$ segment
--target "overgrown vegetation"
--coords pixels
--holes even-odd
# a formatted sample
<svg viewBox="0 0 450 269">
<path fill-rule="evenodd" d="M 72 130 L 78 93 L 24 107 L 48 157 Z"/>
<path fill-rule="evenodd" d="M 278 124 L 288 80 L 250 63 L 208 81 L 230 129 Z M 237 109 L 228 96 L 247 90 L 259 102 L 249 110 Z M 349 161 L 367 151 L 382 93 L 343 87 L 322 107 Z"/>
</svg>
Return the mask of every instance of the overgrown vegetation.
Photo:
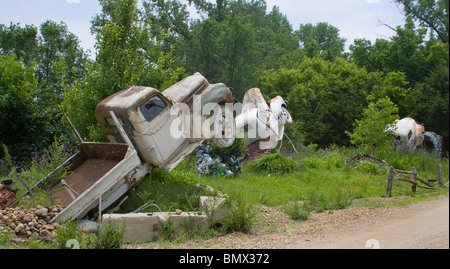
<svg viewBox="0 0 450 269">
<path fill-rule="evenodd" d="M 181 172 L 178 170 L 172 173 L 156 168 L 150 175 L 141 182 L 137 188 L 129 192 L 127 200 L 121 206 L 118 213 L 127 213 L 132 212 L 143 206 L 148 205 L 148 207 L 140 211 L 141 213 L 152 212 L 174 212 L 178 209 L 186 212 L 191 211 L 198 211 L 199 201 L 199 196 L 214 196 L 215 194 L 195 185 L 198 181 L 195 172 Z"/>
<path fill-rule="evenodd" d="M 124 229 L 119 229 L 116 225 L 111 223 L 103 224 L 101 228 L 94 233 L 87 233 L 82 230 L 78 229 L 78 221 L 69 220 L 62 224 L 61 228 L 57 229 L 55 238 L 56 240 L 57 248 L 64 249 L 117 249 L 121 247 Z"/>
<path fill-rule="evenodd" d="M 276 175 L 277 174 L 284 174 L 292 172 L 298 170 L 298 166 L 293 159 L 285 156 L 280 153 L 275 153 L 273 154 L 265 155 L 254 160 L 249 164 L 249 168 L 251 172 L 257 173 L 272 174 Z"/>
<path fill-rule="evenodd" d="M 392 165 L 398 169 L 410 170 L 412 167 L 416 167 L 422 179 L 437 180 L 437 164 L 441 163 L 443 167 L 444 179 L 448 182 L 448 172 L 449 164 L 448 159 L 442 160 L 432 155 L 416 152 L 403 153 L 399 152 L 392 152 L 385 160 L 385 165 L 376 162 L 366 161 L 359 163 L 347 163 L 346 160 L 358 154 L 358 150 L 336 147 L 314 150 L 314 147 L 304 147 L 292 161 L 300 168 L 290 172 L 273 176 L 271 169 L 252 171 L 252 162 L 243 168 L 243 173 L 236 179 L 219 178 L 215 179 L 202 178 L 203 182 L 233 197 L 235 196 L 242 197 L 248 205 L 263 205 L 279 208 L 295 219 L 303 220 L 312 212 L 318 212 L 341 209 L 350 206 L 355 199 L 369 199 L 375 197 L 385 197 L 386 191 L 387 168 Z M 396 183 L 394 187 L 394 196 L 412 196 L 419 200 L 430 195 L 448 194 L 448 188 L 443 188 L 436 190 L 420 190 L 416 193 L 412 192 L 409 184 Z"/>
</svg>

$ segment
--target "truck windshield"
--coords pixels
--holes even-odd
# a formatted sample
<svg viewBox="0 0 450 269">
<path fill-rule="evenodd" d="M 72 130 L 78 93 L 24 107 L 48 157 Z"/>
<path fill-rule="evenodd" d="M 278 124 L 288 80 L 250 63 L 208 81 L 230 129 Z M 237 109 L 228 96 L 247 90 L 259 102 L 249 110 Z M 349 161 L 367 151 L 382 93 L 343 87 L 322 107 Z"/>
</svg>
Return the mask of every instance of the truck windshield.
<svg viewBox="0 0 450 269">
<path fill-rule="evenodd" d="M 140 109 L 145 119 L 149 122 L 153 120 L 166 106 L 166 105 L 163 100 L 162 100 L 158 97 L 154 97 L 148 101 L 143 105 L 142 105 Z"/>
</svg>

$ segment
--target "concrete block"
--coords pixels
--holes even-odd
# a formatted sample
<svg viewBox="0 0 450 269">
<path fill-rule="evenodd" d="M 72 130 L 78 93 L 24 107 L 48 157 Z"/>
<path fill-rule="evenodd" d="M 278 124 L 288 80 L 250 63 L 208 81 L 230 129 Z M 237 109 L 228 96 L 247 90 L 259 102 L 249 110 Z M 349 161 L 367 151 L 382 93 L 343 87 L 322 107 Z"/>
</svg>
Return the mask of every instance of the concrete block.
<svg viewBox="0 0 450 269">
<path fill-rule="evenodd" d="M 116 214 L 104 214 L 102 217 L 102 224 L 113 223 L 117 225 L 119 229 L 124 228 L 123 240 L 128 243 L 135 242 L 149 242 L 159 237 L 162 226 L 170 220 L 174 227 L 175 235 L 179 235 L 183 231 L 195 231 L 195 229 L 204 228 L 208 227 L 212 224 L 219 224 L 231 211 L 227 204 L 226 198 L 201 196 L 199 200 L 199 208 L 201 212 L 181 212 L 181 215 L 174 212 L 142 213 Z"/>
<path fill-rule="evenodd" d="M 124 228 L 124 232 L 123 237 L 124 242 L 137 242 L 135 241 L 147 242 L 152 240 L 152 238 L 159 236 L 159 224 L 157 216 L 149 216 L 145 213 L 139 213 L 135 214 L 129 213 L 131 214 L 104 214 L 102 217 L 102 224 L 113 223 L 117 225 L 119 229 Z"/>
<path fill-rule="evenodd" d="M 209 218 L 210 223 L 217 224 L 223 221 L 225 217 L 231 214 L 231 210 L 227 205 L 227 200 L 224 198 L 204 196 L 201 196 L 199 200 L 199 209 L 207 214 Z"/>
<path fill-rule="evenodd" d="M 155 213 L 151 214 L 145 213 L 115 214 L 104 214 L 102 217 L 102 223 L 104 224 L 113 223 L 117 225 L 119 229 L 124 228 L 123 240 L 128 243 L 135 242 L 149 242 L 160 236 L 161 226 L 165 224 L 170 220 L 174 226 L 175 234 L 178 235 L 184 230 L 189 229 L 194 229 L 204 227 L 208 227 L 209 224 L 207 215 L 203 213 L 192 212 L 184 213 L 184 212 L 180 214 L 164 212 L 165 213 Z"/>
</svg>

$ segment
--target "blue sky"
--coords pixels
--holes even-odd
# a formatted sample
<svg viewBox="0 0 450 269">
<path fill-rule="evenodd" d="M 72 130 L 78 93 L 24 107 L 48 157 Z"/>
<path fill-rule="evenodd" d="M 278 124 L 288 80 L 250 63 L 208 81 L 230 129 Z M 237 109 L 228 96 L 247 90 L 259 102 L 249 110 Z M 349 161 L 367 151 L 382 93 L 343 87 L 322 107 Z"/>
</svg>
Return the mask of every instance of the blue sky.
<svg viewBox="0 0 450 269">
<path fill-rule="evenodd" d="M 276 4 L 282 13 L 286 15 L 294 29 L 298 29 L 300 24 L 326 22 L 338 28 L 341 36 L 347 39 L 347 46 L 353 43 L 354 38 L 364 38 L 374 41 L 378 38 L 389 38 L 395 33 L 381 23 L 385 23 L 393 27 L 404 25 L 404 18 L 399 7 L 390 0 L 266 0 L 269 12 Z M 70 31 L 78 36 L 84 49 L 90 49 L 93 55 L 95 39 L 90 33 L 90 21 L 95 14 L 100 13 L 101 8 L 97 0 L 0 0 L 0 24 L 19 23 L 23 26 L 28 24 L 38 26 L 46 20 L 52 20 L 57 22 L 64 21 L 68 26 Z"/>
</svg>

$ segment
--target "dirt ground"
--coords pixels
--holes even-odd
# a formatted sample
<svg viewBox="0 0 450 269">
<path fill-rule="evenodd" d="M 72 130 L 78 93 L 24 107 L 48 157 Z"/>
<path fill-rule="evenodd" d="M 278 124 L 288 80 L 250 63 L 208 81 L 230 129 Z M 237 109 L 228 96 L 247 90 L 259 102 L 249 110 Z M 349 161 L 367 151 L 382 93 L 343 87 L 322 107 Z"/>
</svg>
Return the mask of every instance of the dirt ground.
<svg viewBox="0 0 450 269">
<path fill-rule="evenodd" d="M 449 196 L 435 200 L 410 204 L 406 206 L 377 208 L 355 207 L 337 211 L 311 214 L 307 221 L 300 223 L 291 221 L 288 216 L 272 208 L 262 207 L 257 218 L 257 229 L 247 234 L 235 233 L 217 237 L 196 243 L 189 243 L 178 246 L 177 248 L 218 249 L 364 249 L 369 248 L 392 249 L 449 249 Z"/>
</svg>

